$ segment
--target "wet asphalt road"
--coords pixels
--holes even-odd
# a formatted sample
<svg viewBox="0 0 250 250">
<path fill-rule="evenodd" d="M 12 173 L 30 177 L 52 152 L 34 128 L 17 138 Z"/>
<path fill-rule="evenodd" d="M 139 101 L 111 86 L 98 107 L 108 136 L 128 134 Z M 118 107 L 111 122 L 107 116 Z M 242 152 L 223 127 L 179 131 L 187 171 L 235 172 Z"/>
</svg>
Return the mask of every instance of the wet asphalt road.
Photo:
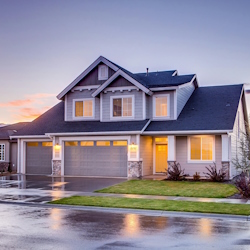
<svg viewBox="0 0 250 250">
<path fill-rule="evenodd" d="M 0 249 L 77 249 L 186 249 L 250 249 L 250 222 L 244 221 L 235 221 L 204 218 L 184 218 L 170 217 L 150 216 L 127 213 L 118 213 L 87 211 L 69 209 L 49 208 L 7 204 L 0 204 Z"/>
</svg>

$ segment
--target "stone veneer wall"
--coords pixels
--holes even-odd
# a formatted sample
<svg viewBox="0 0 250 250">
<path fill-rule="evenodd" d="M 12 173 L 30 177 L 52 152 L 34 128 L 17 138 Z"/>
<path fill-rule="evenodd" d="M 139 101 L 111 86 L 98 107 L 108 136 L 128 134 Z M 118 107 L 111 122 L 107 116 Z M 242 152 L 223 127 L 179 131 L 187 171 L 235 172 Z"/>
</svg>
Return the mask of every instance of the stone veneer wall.
<svg viewBox="0 0 250 250">
<path fill-rule="evenodd" d="M 52 163 L 52 175 L 61 176 L 61 160 L 53 160 Z"/>
<path fill-rule="evenodd" d="M 142 177 L 142 161 L 128 161 L 128 178 L 138 178 Z"/>
</svg>

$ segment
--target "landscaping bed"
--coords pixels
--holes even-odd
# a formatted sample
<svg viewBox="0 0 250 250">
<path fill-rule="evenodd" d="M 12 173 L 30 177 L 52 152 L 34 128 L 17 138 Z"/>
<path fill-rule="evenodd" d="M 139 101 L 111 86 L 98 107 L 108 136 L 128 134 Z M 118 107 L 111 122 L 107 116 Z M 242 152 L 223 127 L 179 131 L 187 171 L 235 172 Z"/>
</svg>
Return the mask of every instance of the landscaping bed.
<svg viewBox="0 0 250 250">
<path fill-rule="evenodd" d="M 96 192 L 103 193 L 131 194 L 149 195 L 172 196 L 192 197 L 213 198 L 226 198 L 234 195 L 238 193 L 238 191 L 234 185 L 230 184 L 211 182 L 172 181 L 165 181 L 143 180 L 131 180 L 113 186 L 96 191 Z"/>
<path fill-rule="evenodd" d="M 52 204 L 74 205 L 85 206 L 109 207 L 116 208 L 126 208 L 137 209 L 156 210 L 169 211 L 190 212 L 211 213 L 222 214 L 245 215 L 250 215 L 250 205 L 242 204 L 215 203 L 211 202 L 198 202 L 182 201 L 156 200 L 147 199 L 125 198 L 104 197 L 82 196 L 74 196 L 50 202 Z"/>
</svg>

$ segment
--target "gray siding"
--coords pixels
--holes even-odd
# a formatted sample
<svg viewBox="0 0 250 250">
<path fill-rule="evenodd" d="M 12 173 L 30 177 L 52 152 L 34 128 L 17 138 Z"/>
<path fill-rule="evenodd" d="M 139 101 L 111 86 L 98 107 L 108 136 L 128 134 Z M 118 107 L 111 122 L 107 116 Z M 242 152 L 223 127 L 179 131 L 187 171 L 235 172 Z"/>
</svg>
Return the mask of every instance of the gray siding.
<svg viewBox="0 0 250 250">
<path fill-rule="evenodd" d="M 177 119 L 178 117 L 185 105 L 195 89 L 195 87 L 193 83 L 187 86 L 176 90 L 177 94 Z"/>
<path fill-rule="evenodd" d="M 14 142 L 10 144 L 11 148 L 11 152 L 10 157 L 11 157 L 10 162 L 12 171 L 17 171 L 17 144 L 18 143 Z"/>
<path fill-rule="evenodd" d="M 143 173 L 142 171 L 143 176 L 153 174 L 153 141 L 152 137 L 148 136 L 141 136 L 140 139 L 140 158 L 142 159 L 143 165 Z"/>
<path fill-rule="evenodd" d="M 204 176 L 204 172 L 208 172 L 207 171 L 205 167 L 210 165 L 212 164 L 206 163 L 188 163 L 188 140 L 187 136 L 179 136 L 177 137 L 176 138 L 176 161 L 180 163 L 182 169 L 185 169 L 185 174 L 190 174 L 188 175 L 192 176 L 196 173 L 194 172 L 199 172 L 201 176 Z M 215 136 L 215 162 L 218 168 L 221 168 L 222 150 L 221 136 L 217 135 L 219 136 Z"/>
<path fill-rule="evenodd" d="M 236 159 L 236 157 L 240 157 L 239 149 L 240 145 L 240 141 L 243 136 L 241 132 L 245 133 L 244 117 L 243 110 L 242 99 L 239 104 L 239 105 L 235 121 L 233 129 L 233 133 L 231 135 L 231 160 Z M 240 173 L 240 171 L 237 171 L 234 166 L 232 162 L 230 164 L 230 176 L 231 178 Z M 239 125 L 240 125 L 238 129 L 238 118 L 239 120 Z M 240 133 L 237 132 L 240 131 Z"/>
<path fill-rule="evenodd" d="M 97 85 L 101 84 L 107 80 L 98 80 L 98 66 L 94 68 L 88 75 L 84 77 L 84 79 L 79 82 L 76 86 L 84 86 L 93 85 Z M 108 77 L 112 76 L 115 72 L 115 71 L 110 68 L 109 69 Z M 103 64 L 104 63 L 100 63 L 99 65 Z"/>
<path fill-rule="evenodd" d="M 111 96 L 126 96 L 124 95 L 134 96 L 134 119 L 132 120 L 142 120 L 143 118 L 143 108 L 142 95 L 142 91 L 132 90 L 131 91 L 115 92 L 108 92 L 105 94 L 104 92 L 102 95 L 102 121 L 109 121 L 114 119 L 110 119 L 110 114 L 111 110 L 110 109 L 110 102 Z"/>
<path fill-rule="evenodd" d="M 116 78 L 108 87 L 116 87 L 131 86 L 135 86 L 126 79 L 120 76 Z"/>
<path fill-rule="evenodd" d="M 151 96 L 147 96 L 146 101 L 146 109 L 147 107 L 146 114 L 146 118 L 148 119 L 152 119 L 153 121 L 153 96 L 156 95 L 169 94 L 170 96 L 170 118 L 168 119 L 174 119 L 174 91 L 162 91 L 160 92 L 153 92 L 155 93 Z"/>
<path fill-rule="evenodd" d="M 92 90 L 86 90 L 70 92 L 67 95 L 67 106 L 66 104 L 67 112 L 67 116 L 66 120 L 69 121 L 73 121 L 73 100 L 76 99 L 93 98 L 92 95 L 92 93 L 96 90 L 94 89 Z M 99 98 L 95 98 L 95 118 L 90 120 L 100 120 L 100 100 Z M 85 120 L 89 120 L 91 119 L 87 119 Z"/>
</svg>

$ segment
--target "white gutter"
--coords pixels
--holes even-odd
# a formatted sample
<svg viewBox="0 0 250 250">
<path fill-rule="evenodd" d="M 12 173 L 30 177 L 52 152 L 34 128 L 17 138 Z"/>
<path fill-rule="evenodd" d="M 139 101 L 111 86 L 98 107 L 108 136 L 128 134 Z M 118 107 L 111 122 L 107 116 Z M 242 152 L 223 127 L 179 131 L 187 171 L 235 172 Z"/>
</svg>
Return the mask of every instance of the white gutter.
<svg viewBox="0 0 250 250">
<path fill-rule="evenodd" d="M 66 133 L 46 133 L 45 135 L 49 136 L 47 137 L 56 136 L 79 136 L 96 135 L 120 135 L 137 134 L 141 134 L 141 131 L 113 131 L 109 132 L 82 132 Z"/>
<path fill-rule="evenodd" d="M 188 130 L 190 131 L 146 131 L 141 134 L 151 135 L 155 135 L 155 134 L 159 135 L 163 134 L 174 135 L 182 135 L 199 134 L 226 134 L 233 133 L 233 130 L 196 130 L 192 131 Z"/>
<path fill-rule="evenodd" d="M 22 136 L 10 136 L 10 139 L 16 139 L 31 138 L 43 138 L 48 139 L 49 138 L 46 134 L 44 135 L 28 135 L 24 136 L 26 135 Z"/>
</svg>

